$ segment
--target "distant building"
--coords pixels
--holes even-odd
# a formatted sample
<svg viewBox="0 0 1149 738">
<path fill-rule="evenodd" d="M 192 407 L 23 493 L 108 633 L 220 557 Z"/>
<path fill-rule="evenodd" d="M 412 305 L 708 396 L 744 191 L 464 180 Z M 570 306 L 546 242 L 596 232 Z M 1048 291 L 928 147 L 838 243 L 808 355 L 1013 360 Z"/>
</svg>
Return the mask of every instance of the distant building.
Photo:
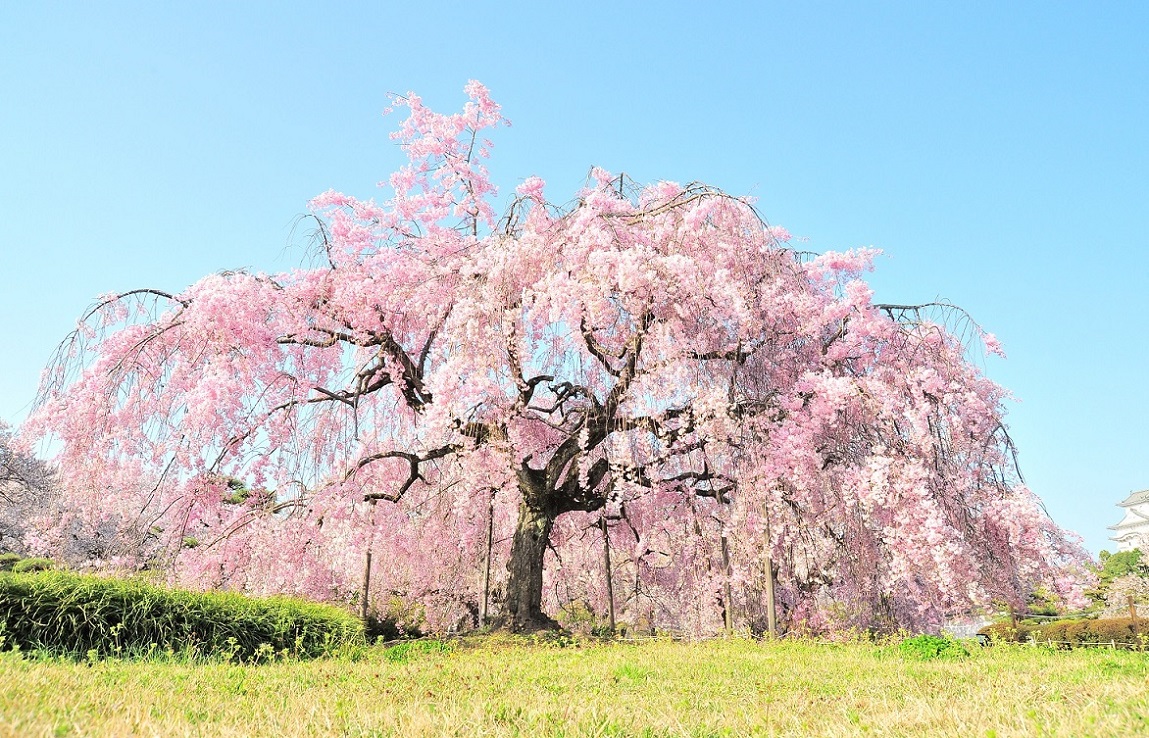
<svg viewBox="0 0 1149 738">
<path fill-rule="evenodd" d="M 1116 542 L 1118 552 L 1139 548 L 1144 551 L 1149 551 L 1149 489 L 1132 493 L 1118 505 L 1124 509 L 1124 517 L 1115 525 L 1108 527 L 1114 532 L 1109 538 Z"/>
</svg>

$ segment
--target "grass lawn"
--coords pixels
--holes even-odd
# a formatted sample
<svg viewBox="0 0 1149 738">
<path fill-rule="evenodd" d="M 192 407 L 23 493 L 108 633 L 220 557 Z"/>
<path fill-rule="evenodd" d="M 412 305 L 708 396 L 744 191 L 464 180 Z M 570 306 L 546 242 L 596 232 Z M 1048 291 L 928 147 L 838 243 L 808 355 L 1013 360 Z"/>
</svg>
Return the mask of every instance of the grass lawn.
<svg viewBox="0 0 1149 738">
<path fill-rule="evenodd" d="M 374 648 L 357 658 L 278 662 L 262 665 L 112 660 L 87 663 L 0 653 L 0 736 L 708 736 L 1043 736 L 1149 736 L 1149 654 L 1102 650 L 1053 651 L 1029 646 L 971 648 L 971 657 L 954 660 L 917 660 L 892 646 L 838 645 L 810 642 L 758 643 L 736 639 L 693 644 L 662 641 L 558 646 L 526 640 L 488 639 L 437 650 L 416 644 L 388 650 Z"/>
</svg>

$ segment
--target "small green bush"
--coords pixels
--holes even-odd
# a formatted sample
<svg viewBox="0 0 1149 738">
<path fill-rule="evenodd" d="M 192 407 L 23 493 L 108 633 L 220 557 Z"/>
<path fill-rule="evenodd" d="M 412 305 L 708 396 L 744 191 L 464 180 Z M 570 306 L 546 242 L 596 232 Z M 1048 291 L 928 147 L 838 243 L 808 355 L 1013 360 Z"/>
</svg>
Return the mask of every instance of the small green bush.
<svg viewBox="0 0 1149 738">
<path fill-rule="evenodd" d="M 11 570 L 15 573 L 27 573 L 51 570 L 56 566 L 53 560 L 45 558 L 26 558 L 15 562 Z"/>
<path fill-rule="evenodd" d="M 162 587 L 132 579 L 125 580 L 52 571 L 34 574 L 10 574 L 0 577 L 0 630 L 5 636 L 5 648 L 13 646 L 79 658 L 114 655 L 135 655 L 158 652 L 211 655 L 239 661 L 262 660 L 278 654 L 309 658 L 363 643 L 362 624 L 348 612 L 332 606 L 281 597 L 257 599 L 227 592 L 193 592 Z"/>
<path fill-rule="evenodd" d="M 899 650 L 903 655 L 923 660 L 963 658 L 970 655 L 964 646 L 956 640 L 947 636 L 937 636 L 924 634 L 904 639 L 898 646 Z"/>
<path fill-rule="evenodd" d="M 22 557 L 17 553 L 6 553 L 0 554 L 0 571 L 10 571 L 16 563 L 20 561 Z"/>
</svg>

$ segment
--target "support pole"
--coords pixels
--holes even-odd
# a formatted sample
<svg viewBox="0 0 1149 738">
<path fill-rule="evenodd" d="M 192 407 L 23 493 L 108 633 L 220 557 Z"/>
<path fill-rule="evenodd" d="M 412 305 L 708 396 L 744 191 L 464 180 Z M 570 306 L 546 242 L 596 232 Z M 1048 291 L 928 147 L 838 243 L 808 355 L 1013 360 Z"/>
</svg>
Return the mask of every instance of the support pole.
<svg viewBox="0 0 1149 738">
<path fill-rule="evenodd" d="M 364 569 L 362 594 L 360 606 L 360 616 L 362 621 L 366 626 L 368 614 L 372 559 L 372 551 L 375 534 L 375 516 L 377 500 L 373 499 L 370 502 L 371 506 L 370 521 L 371 531 L 368 538 Z"/>
<path fill-rule="evenodd" d="M 772 542 L 768 501 L 764 509 L 765 535 L 764 547 L 766 554 L 765 564 L 767 609 L 767 623 L 769 638 L 777 639 L 777 623 L 774 568 L 772 556 Z"/>
<path fill-rule="evenodd" d="M 770 639 L 777 639 L 777 623 L 774 584 L 774 574 L 772 556 L 767 554 L 765 563 L 766 573 L 766 585 L 768 632 Z"/>
<path fill-rule="evenodd" d="M 491 571 L 491 564 L 493 545 L 493 515 L 494 491 L 492 491 L 491 498 L 489 504 L 488 531 L 485 561 L 485 568 L 483 582 L 483 595 L 480 612 L 479 622 L 479 626 L 482 627 L 486 625 L 488 620 L 488 613 L 490 589 Z"/>
<path fill-rule="evenodd" d="M 372 557 L 372 553 L 369 547 L 366 553 L 363 581 L 363 587 L 360 612 L 361 620 L 365 623 L 367 622 L 368 614 L 369 595 Z"/>
<path fill-rule="evenodd" d="M 721 549 L 724 580 L 723 601 L 724 599 L 724 622 L 726 634 L 730 635 L 733 631 L 732 592 L 730 579 L 731 573 L 731 568 L 729 552 L 728 539 L 724 530 L 721 536 Z"/>
<path fill-rule="evenodd" d="M 605 579 L 608 599 L 608 609 L 610 633 L 613 637 L 616 631 L 616 624 L 613 582 L 609 537 L 606 517 L 603 514 L 600 518 L 600 526 L 603 534 L 604 548 Z"/>
<path fill-rule="evenodd" d="M 1127 603 L 1131 620 L 1132 630 L 1134 635 L 1139 635 L 1139 623 L 1136 605 L 1135 604 L 1133 595 L 1127 595 Z"/>
</svg>

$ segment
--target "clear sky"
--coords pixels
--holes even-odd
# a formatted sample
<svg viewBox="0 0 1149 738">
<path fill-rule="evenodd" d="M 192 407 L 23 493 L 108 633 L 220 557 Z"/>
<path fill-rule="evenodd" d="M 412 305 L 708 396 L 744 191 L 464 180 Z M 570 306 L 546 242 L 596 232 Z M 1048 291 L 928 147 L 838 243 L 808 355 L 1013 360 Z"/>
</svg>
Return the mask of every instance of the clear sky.
<svg viewBox="0 0 1149 738">
<path fill-rule="evenodd" d="M 875 245 L 885 252 L 872 279 L 880 302 L 924 302 L 943 297 L 963 306 L 1004 342 L 1009 359 L 986 361 L 986 373 L 1016 393 L 1008 418 L 1028 481 L 1057 522 L 1080 533 L 1095 553 L 1121 515 L 1115 506 L 1129 491 L 1149 487 L 1147 340 L 1149 261 L 1149 3 L 1071 3 L 625 2 L 503 2 L 182 3 L 3 3 L 0 7 L 0 307 L 5 339 L 0 349 L 0 417 L 16 424 L 25 416 L 49 353 L 97 294 L 143 286 L 179 290 L 209 272 L 233 267 L 275 272 L 299 265 L 302 253 L 291 226 L 311 197 L 329 188 L 367 197 L 403 157 L 386 135 L 398 121 L 381 117 L 389 92 L 417 91 L 436 110 L 456 110 L 470 77 L 486 83 L 514 125 L 498 132 L 491 170 L 506 192 L 532 173 L 544 177 L 555 200 L 572 196 L 593 164 L 640 180 L 704 181 L 736 194 L 755 194 L 764 217 L 807 239 L 812 251 Z"/>
</svg>

